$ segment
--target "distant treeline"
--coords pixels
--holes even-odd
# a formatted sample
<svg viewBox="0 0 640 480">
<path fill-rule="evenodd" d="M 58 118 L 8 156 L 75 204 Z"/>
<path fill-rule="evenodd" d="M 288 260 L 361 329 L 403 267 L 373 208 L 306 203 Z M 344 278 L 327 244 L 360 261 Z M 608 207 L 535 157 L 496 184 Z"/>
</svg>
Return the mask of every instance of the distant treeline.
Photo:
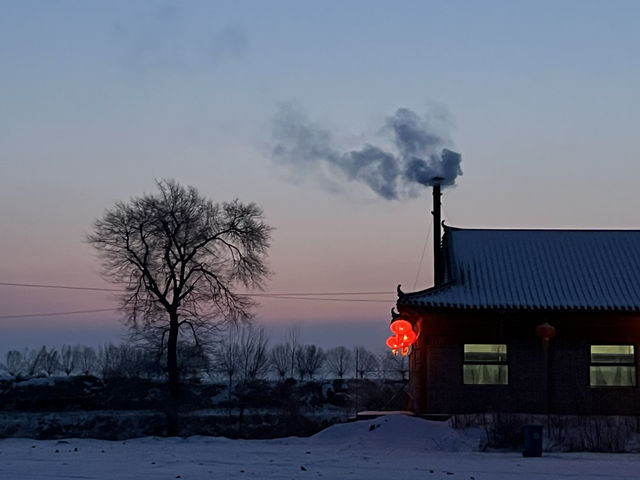
<svg viewBox="0 0 640 480">
<path fill-rule="evenodd" d="M 289 333 L 285 342 L 270 346 L 263 327 L 245 326 L 220 336 L 214 345 L 180 344 L 178 358 L 183 379 L 209 379 L 214 381 L 223 380 L 230 385 L 234 383 L 265 379 L 288 379 L 357 378 L 406 380 L 408 373 L 407 357 L 395 356 L 389 352 L 377 355 L 362 347 L 351 349 L 341 346 L 325 350 L 313 345 L 299 343 L 297 331 L 293 328 Z M 18 380 L 44 376 L 81 375 L 105 378 L 133 378 L 160 379 L 166 375 L 166 361 L 163 349 L 148 345 L 126 343 L 118 345 L 108 344 L 97 348 L 81 345 L 64 345 L 60 348 L 43 346 L 38 349 L 9 350 L 0 363 L 0 373 Z"/>
</svg>

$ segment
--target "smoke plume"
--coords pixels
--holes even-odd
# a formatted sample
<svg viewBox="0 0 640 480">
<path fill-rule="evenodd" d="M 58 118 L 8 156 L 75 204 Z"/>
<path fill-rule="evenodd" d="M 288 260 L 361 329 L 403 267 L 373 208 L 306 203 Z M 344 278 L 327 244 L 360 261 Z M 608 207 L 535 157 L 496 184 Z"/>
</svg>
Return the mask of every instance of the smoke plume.
<svg viewBox="0 0 640 480">
<path fill-rule="evenodd" d="M 343 151 L 338 148 L 330 131 L 309 121 L 303 114 L 290 106 L 283 106 L 273 120 L 273 131 L 277 144 L 273 151 L 273 158 L 279 162 L 289 164 L 300 171 L 318 174 L 322 170 L 334 177 L 366 184 L 377 194 L 386 199 L 397 199 L 419 195 L 419 185 L 429 186 L 438 181 L 443 186 L 451 186 L 462 172 L 460 167 L 461 155 L 444 147 L 448 142 L 431 128 L 428 122 L 409 109 L 401 108 L 386 120 L 383 131 L 391 137 L 393 147 L 386 149 L 368 143 L 356 150 Z"/>
</svg>

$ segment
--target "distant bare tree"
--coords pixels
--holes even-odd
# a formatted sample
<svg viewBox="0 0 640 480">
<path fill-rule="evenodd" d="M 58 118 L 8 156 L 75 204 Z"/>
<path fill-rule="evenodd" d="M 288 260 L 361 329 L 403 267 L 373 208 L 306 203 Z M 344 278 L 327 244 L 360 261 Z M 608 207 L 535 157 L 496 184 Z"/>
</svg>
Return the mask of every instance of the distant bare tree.
<svg viewBox="0 0 640 480">
<path fill-rule="evenodd" d="M 130 378 L 140 378 L 144 376 L 145 368 L 145 364 L 147 360 L 147 352 L 142 348 L 127 343 L 114 347 L 114 357 L 113 359 L 115 372 L 117 372 L 115 376 Z"/>
<path fill-rule="evenodd" d="M 408 357 L 403 355 L 395 355 L 390 351 L 386 351 L 381 357 L 381 362 L 382 368 L 385 373 L 385 378 L 387 373 L 391 374 L 395 377 L 405 382 L 407 379 L 409 371 Z"/>
<path fill-rule="evenodd" d="M 244 381 L 250 381 L 262 377 L 267 372 L 269 367 L 267 351 L 268 340 L 264 328 L 260 326 L 256 327 L 251 325 L 247 325 L 240 329 L 239 336 L 239 352 L 241 373 Z"/>
<path fill-rule="evenodd" d="M 271 349 L 269 356 L 270 364 L 282 381 L 287 377 L 287 374 L 291 372 L 292 368 L 291 358 L 289 350 L 285 344 L 279 344 Z"/>
<path fill-rule="evenodd" d="M 300 345 L 299 341 L 300 331 L 300 327 L 297 325 L 292 325 L 287 331 L 287 336 L 285 345 L 287 347 L 290 359 L 290 378 L 294 378 L 294 371 L 296 367 L 296 359 Z"/>
<path fill-rule="evenodd" d="M 250 311 L 254 303 L 248 296 L 236 293 L 237 288 L 260 288 L 269 273 L 265 260 L 269 245 L 271 228 L 264 222 L 262 210 L 253 203 L 245 204 L 238 201 L 217 204 L 201 196 L 195 188 L 183 186 L 172 180 L 157 182 L 159 193 L 130 199 L 129 203 L 119 202 L 95 223 L 93 233 L 86 238 L 97 250 L 102 262 L 104 275 L 124 289 L 121 299 L 122 308 L 133 331 L 155 339 L 166 350 L 169 393 L 169 403 L 167 411 L 167 434 L 177 436 L 180 373 L 177 348 L 180 331 L 186 328 L 197 344 L 222 322 L 234 322 L 252 317 Z"/>
<path fill-rule="evenodd" d="M 355 364 L 355 368 L 357 376 L 361 379 L 378 371 L 379 369 L 379 364 L 378 360 L 374 354 L 362 347 L 357 347 L 354 352 Z"/>
<path fill-rule="evenodd" d="M 42 356 L 46 354 L 46 347 L 43 346 L 40 350 L 26 350 L 24 356 L 24 373 L 28 378 L 32 378 L 42 373 Z"/>
<path fill-rule="evenodd" d="M 305 346 L 304 352 L 307 359 L 306 363 L 307 365 L 307 373 L 312 380 L 316 374 L 322 370 L 324 363 L 325 359 L 325 355 L 322 349 L 313 345 Z"/>
<path fill-rule="evenodd" d="M 11 350 L 6 353 L 5 358 L 5 368 L 8 374 L 12 377 L 18 377 L 21 373 L 24 367 L 24 356 L 20 351 L 16 350 Z"/>
<path fill-rule="evenodd" d="M 59 354 L 57 350 L 53 347 L 47 351 L 44 345 L 41 350 L 40 359 L 40 363 L 42 370 L 48 375 L 46 376 L 51 376 L 58 371 L 60 367 Z"/>
<path fill-rule="evenodd" d="M 77 359 L 76 360 L 77 367 L 82 375 L 89 375 L 94 374 L 98 363 L 98 358 L 95 351 L 92 347 L 84 346 L 78 346 L 76 350 Z"/>
<path fill-rule="evenodd" d="M 226 337 L 221 339 L 218 343 L 214 357 L 214 361 L 217 369 L 226 377 L 228 384 L 230 395 L 233 382 L 240 370 L 240 349 L 237 337 L 233 335 L 227 335 Z"/>
<path fill-rule="evenodd" d="M 97 356 L 96 367 L 104 378 L 153 378 L 157 376 L 158 368 L 157 356 L 151 351 L 142 347 L 128 343 L 124 343 L 119 345 L 108 344 L 99 348 Z M 93 360 L 91 354 L 92 350 L 86 350 L 86 359 L 88 363 Z M 94 367 L 88 365 L 89 371 Z"/>
<path fill-rule="evenodd" d="M 103 378 L 122 377 L 123 375 L 120 369 L 120 352 L 118 347 L 110 343 L 103 346 L 98 349 L 97 360 L 98 370 Z"/>
<path fill-rule="evenodd" d="M 319 348 L 314 345 L 304 345 L 297 350 L 296 359 L 296 369 L 302 381 L 306 375 L 309 379 L 313 379 L 314 375 L 322 368 L 324 361 L 324 354 L 321 348 Z"/>
<path fill-rule="evenodd" d="M 325 363 L 328 371 L 341 379 L 343 378 L 345 374 L 353 368 L 353 356 L 350 350 L 342 346 L 338 346 L 330 349 L 326 352 Z"/>
<path fill-rule="evenodd" d="M 76 363 L 78 359 L 78 346 L 63 345 L 61 349 L 59 361 L 60 369 L 69 377 L 76 368 Z"/>
</svg>

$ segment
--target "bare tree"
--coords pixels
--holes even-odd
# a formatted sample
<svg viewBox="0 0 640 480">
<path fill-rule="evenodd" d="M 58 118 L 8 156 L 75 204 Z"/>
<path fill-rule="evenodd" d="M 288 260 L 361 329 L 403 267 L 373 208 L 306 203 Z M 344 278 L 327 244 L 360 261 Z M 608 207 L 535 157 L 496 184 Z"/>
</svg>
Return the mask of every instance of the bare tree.
<svg viewBox="0 0 640 480">
<path fill-rule="evenodd" d="M 242 376 L 244 381 L 250 381 L 262 377 L 267 371 L 269 367 L 267 351 L 268 340 L 263 326 L 256 327 L 252 325 L 247 325 L 240 329 L 239 342 L 239 352 Z"/>
<path fill-rule="evenodd" d="M 330 349 L 326 352 L 325 359 L 325 364 L 329 373 L 333 374 L 341 380 L 347 372 L 353 368 L 353 356 L 351 351 L 343 346 L 339 346 Z"/>
<path fill-rule="evenodd" d="M 319 348 L 314 345 L 304 345 L 297 350 L 296 359 L 296 369 L 298 372 L 300 380 L 304 380 L 305 375 L 309 377 L 309 379 L 313 379 L 314 375 L 321 369 L 324 363 L 324 353 L 321 348 Z"/>
<path fill-rule="evenodd" d="M 120 354 L 119 347 L 118 347 L 110 343 L 99 348 L 97 356 L 97 367 L 102 378 L 107 378 L 120 377 L 124 376 L 120 369 Z"/>
<path fill-rule="evenodd" d="M 292 325 L 287 331 L 287 337 L 285 345 L 287 347 L 290 358 L 290 378 L 294 378 L 294 370 L 296 367 L 296 359 L 300 345 L 299 343 L 300 329 L 299 325 Z"/>
<path fill-rule="evenodd" d="M 228 382 L 228 391 L 230 396 L 234 380 L 240 371 L 240 349 L 237 338 L 232 334 L 228 334 L 227 336 L 219 341 L 214 357 L 216 367 L 220 372 L 224 374 Z"/>
<path fill-rule="evenodd" d="M 221 322 L 248 319 L 254 302 L 247 296 L 236 293 L 237 288 L 260 288 L 269 273 L 266 261 L 271 229 L 264 221 L 261 209 L 253 203 L 245 204 L 239 201 L 217 204 L 203 197 L 192 187 L 184 187 L 172 180 L 157 182 L 159 193 L 130 199 L 129 203 L 119 202 L 95 222 L 93 233 L 87 237 L 102 259 L 103 273 L 108 279 L 124 287 L 121 303 L 129 324 L 135 332 L 153 337 L 166 350 L 169 393 L 169 404 L 167 410 L 167 434 L 177 436 L 180 371 L 177 355 L 178 339 L 181 329 L 187 328 L 197 344 Z"/>
<path fill-rule="evenodd" d="M 291 357 L 287 345 L 283 344 L 279 344 L 271 349 L 269 356 L 270 364 L 281 380 L 285 379 L 288 373 L 290 373 L 292 369 Z"/>
<path fill-rule="evenodd" d="M 408 357 L 404 355 L 395 355 L 390 351 L 386 351 L 381 357 L 380 363 L 385 374 L 390 373 L 397 378 L 405 382 L 407 379 L 409 371 Z"/>
<path fill-rule="evenodd" d="M 366 376 L 378 371 L 379 369 L 379 364 L 378 360 L 374 354 L 362 347 L 357 347 L 354 352 L 355 362 L 355 367 L 356 373 L 362 380 Z"/>
<path fill-rule="evenodd" d="M 28 378 L 32 378 L 42 373 L 42 356 L 47 353 L 45 345 L 41 349 L 37 350 L 25 350 L 24 359 L 24 373 Z"/>
<path fill-rule="evenodd" d="M 144 376 L 146 371 L 145 363 L 147 362 L 148 353 L 146 349 L 141 348 L 134 345 L 125 343 L 115 347 L 114 351 L 115 355 L 114 362 L 114 367 L 118 377 L 135 378 L 140 378 Z"/>
<path fill-rule="evenodd" d="M 78 369 L 82 375 L 90 375 L 95 373 L 96 367 L 98 363 L 98 359 L 95 350 L 91 347 L 86 346 L 82 347 L 78 346 L 76 352 L 77 357 L 76 361 Z"/>
<path fill-rule="evenodd" d="M 61 349 L 59 360 L 60 368 L 67 376 L 70 376 L 72 372 L 76 369 L 76 363 L 78 359 L 78 346 L 63 345 Z"/>
<path fill-rule="evenodd" d="M 103 378 L 154 378 L 158 376 L 160 365 L 157 353 L 149 349 L 129 343 L 114 345 L 110 343 L 99 348 L 97 356 L 92 349 L 86 347 L 82 354 L 83 359 L 79 361 L 80 365 L 87 363 L 80 368 L 84 375 L 96 369 Z M 194 367 L 195 362 L 188 346 L 184 346 L 181 342 L 178 347 L 183 357 L 184 370 L 190 374 L 202 367 Z"/>
<path fill-rule="evenodd" d="M 60 367 L 59 354 L 57 350 L 53 346 L 48 352 L 44 345 L 41 350 L 40 358 L 41 366 L 42 370 L 48 375 L 46 376 L 51 376 L 58 371 Z"/>
<path fill-rule="evenodd" d="M 10 376 L 15 378 L 20 375 L 24 367 L 24 356 L 20 351 L 16 350 L 11 350 L 6 353 L 5 358 L 6 362 L 4 366 L 7 372 Z"/>
<path fill-rule="evenodd" d="M 325 355 L 322 349 L 313 345 L 307 345 L 304 349 L 305 355 L 307 359 L 306 361 L 307 367 L 307 373 L 310 379 L 314 378 L 315 374 L 321 371 L 323 367 L 325 359 Z"/>
</svg>

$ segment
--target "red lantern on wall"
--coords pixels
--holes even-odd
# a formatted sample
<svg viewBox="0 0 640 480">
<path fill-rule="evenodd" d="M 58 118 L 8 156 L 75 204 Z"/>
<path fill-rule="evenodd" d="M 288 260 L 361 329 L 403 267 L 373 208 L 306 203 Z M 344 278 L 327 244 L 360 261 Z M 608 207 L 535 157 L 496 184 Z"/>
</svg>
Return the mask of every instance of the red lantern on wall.
<svg viewBox="0 0 640 480">
<path fill-rule="evenodd" d="M 546 350 L 548 347 L 550 339 L 556 335 L 556 330 L 553 326 L 546 322 L 541 324 L 536 327 L 536 335 L 541 338 L 543 347 Z"/>
<path fill-rule="evenodd" d="M 410 347 L 415 341 L 417 337 L 416 333 L 413 331 L 411 323 L 402 319 L 395 319 L 390 325 L 390 329 L 393 335 L 387 339 L 386 344 L 391 349 L 393 354 L 395 355 L 399 352 L 403 355 L 407 355 Z"/>
</svg>

